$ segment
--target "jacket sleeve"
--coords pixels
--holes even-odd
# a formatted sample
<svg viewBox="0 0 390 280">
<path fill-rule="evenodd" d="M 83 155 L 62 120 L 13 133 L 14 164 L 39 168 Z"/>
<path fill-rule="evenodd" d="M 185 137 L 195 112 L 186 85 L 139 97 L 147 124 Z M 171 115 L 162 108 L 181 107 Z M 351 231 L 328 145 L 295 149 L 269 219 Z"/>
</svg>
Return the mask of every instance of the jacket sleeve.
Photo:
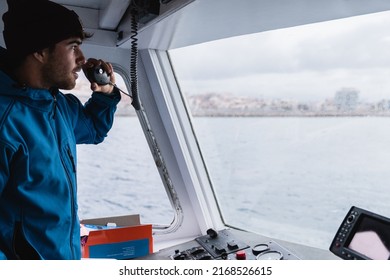
<svg viewBox="0 0 390 280">
<path fill-rule="evenodd" d="M 7 258 L 4 253 L 0 250 L 0 260 L 7 260 Z"/>
<path fill-rule="evenodd" d="M 103 141 L 113 124 L 115 111 L 121 98 L 119 90 L 115 88 L 113 94 L 109 95 L 97 92 L 93 92 L 91 98 L 83 105 L 72 95 L 67 95 L 68 102 L 73 103 L 70 107 L 73 107 L 72 117 L 74 121 L 74 131 L 77 144 L 97 144 Z M 70 99 L 74 99 L 71 102 Z"/>
<path fill-rule="evenodd" d="M 1 139 L 0 140 L 0 196 L 1 196 L 4 190 L 9 178 L 10 174 L 10 168 L 11 162 L 14 152 L 14 148 L 12 147 Z"/>
<path fill-rule="evenodd" d="M 14 150 L 11 146 L 6 143 L 1 139 L 0 140 L 0 198 L 6 186 L 10 176 L 10 167 L 12 158 L 14 154 Z M 3 251 L 0 248 L 0 260 L 6 260 L 7 258 Z"/>
</svg>

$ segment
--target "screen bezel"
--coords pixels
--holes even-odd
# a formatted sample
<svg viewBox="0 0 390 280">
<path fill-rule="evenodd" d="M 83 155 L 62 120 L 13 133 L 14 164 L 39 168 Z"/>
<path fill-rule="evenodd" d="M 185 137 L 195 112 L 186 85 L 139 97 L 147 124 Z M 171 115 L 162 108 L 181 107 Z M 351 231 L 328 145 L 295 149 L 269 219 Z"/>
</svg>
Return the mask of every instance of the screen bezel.
<svg viewBox="0 0 390 280">
<path fill-rule="evenodd" d="M 389 252 L 389 256 L 388 259 L 390 259 L 390 219 L 360 208 L 353 206 L 348 213 L 338 231 L 335 236 L 337 236 L 341 233 L 345 232 L 345 225 L 351 227 L 347 230 L 344 242 L 337 244 L 336 237 L 333 241 L 331 251 L 337 255 L 345 259 L 361 259 L 374 260 L 366 255 L 367 252 L 361 251 L 363 250 L 358 251 L 350 247 L 352 241 L 358 232 L 366 231 L 366 228 L 370 228 L 370 224 L 377 226 L 376 229 L 380 228 L 381 230 L 385 232 L 384 237 L 385 242 L 388 246 L 384 245 Z M 379 231 L 372 230 L 377 233 L 378 237 L 383 234 L 379 234 L 378 235 Z"/>
</svg>

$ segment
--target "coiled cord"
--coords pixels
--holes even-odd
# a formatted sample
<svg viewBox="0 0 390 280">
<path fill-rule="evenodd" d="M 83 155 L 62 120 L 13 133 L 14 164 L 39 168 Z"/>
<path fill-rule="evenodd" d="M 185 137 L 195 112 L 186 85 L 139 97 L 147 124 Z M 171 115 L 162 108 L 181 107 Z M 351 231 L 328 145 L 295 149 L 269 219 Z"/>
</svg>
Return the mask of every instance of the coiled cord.
<svg viewBox="0 0 390 280">
<path fill-rule="evenodd" d="M 131 13 L 131 48 L 130 71 L 130 79 L 132 98 L 132 103 L 131 103 L 135 109 L 136 110 L 140 110 L 140 103 L 138 95 L 138 75 L 137 71 L 138 49 L 138 37 L 137 39 L 138 31 L 138 22 L 137 17 L 138 13 L 137 8 L 133 5 Z"/>
</svg>

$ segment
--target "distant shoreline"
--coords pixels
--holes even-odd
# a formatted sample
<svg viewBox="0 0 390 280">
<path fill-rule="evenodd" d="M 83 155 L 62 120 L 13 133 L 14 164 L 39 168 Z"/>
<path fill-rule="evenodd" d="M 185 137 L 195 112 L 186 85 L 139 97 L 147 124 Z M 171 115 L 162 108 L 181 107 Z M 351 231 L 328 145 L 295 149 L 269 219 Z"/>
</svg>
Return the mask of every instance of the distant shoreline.
<svg viewBox="0 0 390 280">
<path fill-rule="evenodd" d="M 293 117 L 305 117 L 309 118 L 326 117 L 390 117 L 390 113 L 382 113 L 384 114 L 376 113 L 365 113 L 367 114 L 359 113 L 361 114 L 353 113 L 337 113 L 311 114 L 307 113 L 303 114 L 249 114 L 243 114 L 221 113 L 208 113 L 200 114 L 194 113 L 191 117 L 209 117 L 211 118 L 216 117 L 237 118 L 244 117 L 242 118 L 249 117 L 247 118 L 254 117 L 259 118 L 276 117 L 280 118 Z M 116 114 L 117 116 L 121 116 L 126 117 L 126 116 L 133 117 L 137 116 L 136 111 L 129 111 L 133 108 L 130 108 L 130 110 L 118 110 Z"/>
<path fill-rule="evenodd" d="M 390 117 L 390 112 L 320 112 L 322 113 L 316 112 L 301 112 L 303 113 L 295 112 L 269 112 L 265 113 L 255 112 L 242 113 L 224 112 L 211 112 L 207 113 L 203 112 L 202 113 L 196 112 L 192 112 L 192 116 L 197 117 Z"/>
</svg>

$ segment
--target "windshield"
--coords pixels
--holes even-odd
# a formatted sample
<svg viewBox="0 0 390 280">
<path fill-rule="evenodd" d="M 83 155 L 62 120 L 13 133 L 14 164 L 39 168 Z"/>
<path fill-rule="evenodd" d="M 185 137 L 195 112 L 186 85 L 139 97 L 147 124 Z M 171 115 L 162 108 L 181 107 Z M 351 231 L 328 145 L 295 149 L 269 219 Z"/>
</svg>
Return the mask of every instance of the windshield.
<svg viewBox="0 0 390 280">
<path fill-rule="evenodd" d="M 380 13 L 266 32 L 221 40 L 168 51 L 180 87 L 189 109 L 194 129 L 225 223 L 229 225 L 257 232 L 267 236 L 327 249 L 350 206 L 355 205 L 386 216 L 390 216 L 390 193 L 388 185 L 390 178 L 390 35 L 387 27 L 390 23 L 390 13 Z"/>
</svg>

